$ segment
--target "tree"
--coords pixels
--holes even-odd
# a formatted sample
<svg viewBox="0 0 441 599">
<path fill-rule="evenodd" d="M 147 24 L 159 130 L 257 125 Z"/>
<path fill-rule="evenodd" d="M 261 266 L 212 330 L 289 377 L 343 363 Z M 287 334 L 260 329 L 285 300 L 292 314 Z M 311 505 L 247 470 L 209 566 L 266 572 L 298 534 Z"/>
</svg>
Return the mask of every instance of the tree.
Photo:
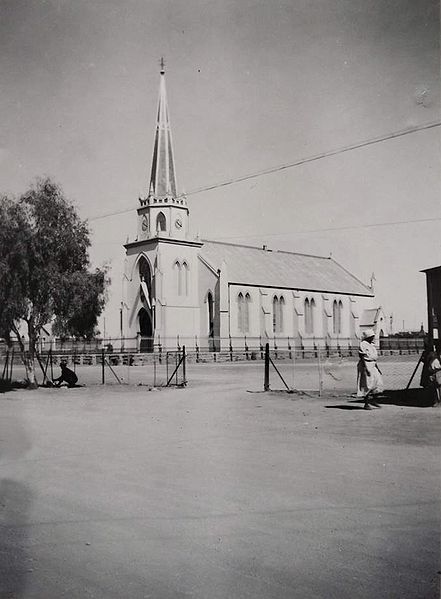
<svg viewBox="0 0 441 599">
<path fill-rule="evenodd" d="M 49 179 L 40 180 L 16 202 L 3 196 L 0 203 L 0 275 L 2 283 L 0 294 L 0 334 L 7 338 L 13 333 L 17 338 L 29 386 L 37 386 L 34 365 L 38 342 L 43 326 L 53 322 L 54 330 L 60 333 L 86 337 L 93 335 L 99 315 L 104 307 L 106 286 L 108 282 L 106 270 L 102 268 L 90 273 L 88 250 L 90 246 L 89 231 L 86 222 L 80 220 L 73 206 L 64 197 L 61 188 Z M 28 351 L 22 339 L 20 327 L 21 321 L 26 325 L 28 338 Z"/>
</svg>

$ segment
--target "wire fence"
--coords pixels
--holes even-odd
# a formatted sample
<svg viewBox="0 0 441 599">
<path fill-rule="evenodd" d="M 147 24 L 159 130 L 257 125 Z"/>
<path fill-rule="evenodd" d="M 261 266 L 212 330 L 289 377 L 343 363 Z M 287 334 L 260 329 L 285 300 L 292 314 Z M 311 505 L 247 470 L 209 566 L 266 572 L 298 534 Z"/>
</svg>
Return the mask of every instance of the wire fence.
<svg viewBox="0 0 441 599">
<path fill-rule="evenodd" d="M 182 386 L 195 380 L 218 381 L 220 385 L 234 381 L 247 388 L 264 388 L 265 347 L 239 350 L 229 349 L 217 352 L 187 351 L 184 346 L 178 351 L 165 351 L 160 353 L 114 354 L 103 350 L 93 353 L 52 353 L 40 354 L 36 366 L 37 381 L 41 384 L 47 384 L 60 375 L 60 363 L 63 359 L 71 370 L 75 370 L 80 385 L 143 385 L 154 387 L 175 385 Z M 358 355 L 318 347 L 309 351 L 280 349 L 269 346 L 269 356 L 272 362 L 269 384 L 270 389 L 293 389 L 301 391 L 321 393 L 353 393 L 356 389 Z M 418 363 L 421 352 L 411 354 L 391 354 L 380 356 L 379 365 L 383 375 L 385 388 L 391 390 L 405 389 Z M 25 371 L 16 352 L 0 356 L 0 374 L 3 382 L 25 379 Z M 419 371 L 412 380 L 412 387 L 419 387 Z"/>
<path fill-rule="evenodd" d="M 117 362 L 111 360 L 110 356 L 103 351 L 95 354 L 55 354 L 49 353 L 44 356 L 39 355 L 35 362 L 35 372 L 38 383 L 44 386 L 52 386 L 53 382 L 61 373 L 60 363 L 64 362 L 78 376 L 78 385 L 143 385 L 151 387 L 183 386 L 187 384 L 186 364 L 187 359 L 184 346 L 180 351 L 173 351 L 165 352 L 160 359 L 154 355 L 149 357 L 148 361 L 143 360 L 141 355 L 137 358 L 127 355 L 125 359 Z M 25 368 L 16 352 L 11 352 L 0 358 L 0 384 L 3 388 L 12 386 L 14 382 L 24 381 L 26 374 Z"/>
</svg>

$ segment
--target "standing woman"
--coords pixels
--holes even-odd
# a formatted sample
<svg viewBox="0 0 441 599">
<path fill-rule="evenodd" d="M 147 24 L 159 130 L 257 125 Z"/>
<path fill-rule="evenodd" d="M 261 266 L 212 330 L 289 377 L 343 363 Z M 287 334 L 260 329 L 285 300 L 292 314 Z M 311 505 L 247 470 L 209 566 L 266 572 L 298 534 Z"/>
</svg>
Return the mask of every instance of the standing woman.
<svg viewBox="0 0 441 599">
<path fill-rule="evenodd" d="M 382 393 L 384 388 L 382 376 L 377 364 L 378 354 L 374 342 L 375 334 L 372 329 L 368 329 L 362 333 L 362 340 L 359 346 L 359 361 L 357 367 L 357 397 L 363 397 L 365 402 L 364 409 L 372 409 L 372 405 L 376 407 L 381 407 L 375 400 L 376 396 Z"/>
</svg>

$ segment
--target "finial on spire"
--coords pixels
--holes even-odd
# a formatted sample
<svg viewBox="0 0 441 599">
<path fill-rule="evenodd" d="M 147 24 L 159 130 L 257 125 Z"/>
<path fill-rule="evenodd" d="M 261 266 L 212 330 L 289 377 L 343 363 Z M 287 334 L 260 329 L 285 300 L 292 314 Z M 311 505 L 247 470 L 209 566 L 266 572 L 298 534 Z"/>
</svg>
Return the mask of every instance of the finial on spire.
<svg viewBox="0 0 441 599">
<path fill-rule="evenodd" d="M 165 62 L 164 57 L 161 57 L 160 61 L 160 65 L 161 69 L 160 74 L 165 74 Z"/>
</svg>

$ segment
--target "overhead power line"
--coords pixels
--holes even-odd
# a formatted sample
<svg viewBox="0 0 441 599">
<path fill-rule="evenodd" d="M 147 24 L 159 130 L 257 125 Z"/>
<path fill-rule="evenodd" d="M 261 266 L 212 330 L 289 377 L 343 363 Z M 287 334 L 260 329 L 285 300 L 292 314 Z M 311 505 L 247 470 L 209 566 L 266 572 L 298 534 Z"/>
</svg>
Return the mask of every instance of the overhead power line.
<svg viewBox="0 0 441 599">
<path fill-rule="evenodd" d="M 302 158 L 294 162 L 269 168 L 249 174 L 227 180 L 215 184 L 197 188 L 186 193 L 187 196 L 194 195 L 204 192 L 213 190 L 278 172 L 330 157 L 389 140 L 402 137 L 419 131 L 426 130 L 441 126 L 441 121 L 437 121 L 404 129 L 349 145 L 308 157 Z M 98 220 L 131 212 L 134 208 L 130 208 L 108 213 L 87 219 L 90 221 Z"/>
<path fill-rule="evenodd" d="M 262 176 L 278 172 L 325 158 L 330 157 L 391 139 L 402 137 L 418 131 L 434 128 L 441 125 L 441 121 L 438 121 L 402 130 L 385 135 L 360 142 L 325 152 L 312 156 L 300 159 L 294 162 L 260 171 L 229 180 L 213 185 L 199 188 L 186 194 L 191 195 L 205 191 L 209 191 Z"/>
<path fill-rule="evenodd" d="M 218 240 L 243 239 L 278 237 L 289 236 L 299 234 L 326 232 L 349 230 L 364 229 L 398 225 L 419 223 L 434 222 L 441 221 L 441 217 L 431 217 L 433 218 L 413 219 L 395 221 L 391 221 L 375 223 L 370 223 L 362 225 L 351 225 L 303 230 L 293 230 L 283 233 L 265 233 L 253 235 L 243 235 L 223 237 L 217 237 Z"/>
</svg>

